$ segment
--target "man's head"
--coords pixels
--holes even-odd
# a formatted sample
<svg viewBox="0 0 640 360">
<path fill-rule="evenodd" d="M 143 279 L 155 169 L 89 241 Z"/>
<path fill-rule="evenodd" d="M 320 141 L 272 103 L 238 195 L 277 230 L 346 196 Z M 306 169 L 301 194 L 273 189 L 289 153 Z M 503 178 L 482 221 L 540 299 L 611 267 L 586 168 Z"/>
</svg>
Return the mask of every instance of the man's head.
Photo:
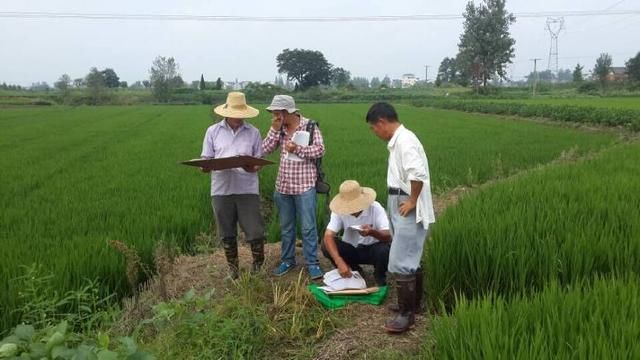
<svg viewBox="0 0 640 360">
<path fill-rule="evenodd" d="M 329 206 L 331 211 L 340 215 L 351 215 L 356 216 L 371 205 L 376 200 L 376 192 L 371 188 L 365 187 L 361 187 L 357 181 L 353 180 L 346 180 L 340 185 L 339 192 L 332 200 Z"/>
<path fill-rule="evenodd" d="M 383 140 L 388 141 L 392 138 L 395 131 L 400 125 L 398 116 L 393 106 L 385 102 L 378 102 L 371 106 L 366 116 L 366 121 L 369 125 L 370 129 L 380 138 Z"/>
<path fill-rule="evenodd" d="M 299 110 L 296 106 L 295 101 L 292 96 L 286 95 L 275 95 L 271 103 L 267 108 L 267 110 L 283 120 L 284 123 L 286 124 L 297 118 L 299 115 Z"/>
</svg>

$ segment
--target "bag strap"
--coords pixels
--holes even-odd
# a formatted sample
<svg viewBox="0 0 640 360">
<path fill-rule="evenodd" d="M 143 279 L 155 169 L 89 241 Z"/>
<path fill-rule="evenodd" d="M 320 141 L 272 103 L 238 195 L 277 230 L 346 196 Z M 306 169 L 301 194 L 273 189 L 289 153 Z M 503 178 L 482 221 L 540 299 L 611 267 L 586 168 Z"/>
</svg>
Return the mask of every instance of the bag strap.
<svg viewBox="0 0 640 360">
<path fill-rule="evenodd" d="M 310 136 L 309 145 L 313 145 L 314 138 L 314 134 L 316 127 L 320 127 L 318 123 L 314 121 L 309 119 L 306 128 L 307 132 L 309 132 Z M 325 195 L 325 223 L 328 224 L 330 220 L 330 216 L 331 214 L 329 204 L 330 206 L 330 192 Z M 325 175 L 322 169 L 322 157 L 314 159 L 317 172 L 317 176 L 321 179 L 325 180 Z M 319 236 L 319 240 L 323 237 Z"/>
</svg>

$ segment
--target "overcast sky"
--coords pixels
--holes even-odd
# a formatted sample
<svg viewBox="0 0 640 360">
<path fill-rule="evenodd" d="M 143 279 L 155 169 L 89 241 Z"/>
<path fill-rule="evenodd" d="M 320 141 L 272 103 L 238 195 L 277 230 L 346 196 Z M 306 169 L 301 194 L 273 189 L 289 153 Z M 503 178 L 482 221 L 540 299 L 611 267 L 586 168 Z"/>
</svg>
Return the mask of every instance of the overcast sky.
<svg viewBox="0 0 640 360">
<path fill-rule="evenodd" d="M 347 69 L 354 76 L 399 78 L 403 73 L 413 73 L 424 79 L 425 65 L 429 65 L 429 78 L 433 80 L 440 62 L 444 56 L 455 56 L 463 20 L 411 21 L 401 22 L 295 23 L 248 23 L 226 22 L 0 18 L 0 81 L 27 86 L 36 81 L 46 81 L 52 84 L 64 72 L 74 78 L 83 77 L 91 67 L 112 67 L 122 79 L 130 83 L 148 78 L 148 69 L 156 55 L 175 56 L 185 81 L 197 80 L 202 72 L 209 82 L 220 76 L 225 81 L 235 80 L 272 81 L 277 74 L 275 57 L 285 48 L 302 48 L 322 51 L 330 63 Z M 94 1 L 90 0 L 0 0 L 0 12 L 15 11 L 36 11 L 77 13 L 174 14 L 295 17 L 306 16 L 368 16 L 434 14 L 462 14 L 467 1 L 417 1 L 362 0 L 284 1 L 131 0 Z M 601 51 L 613 55 L 613 66 L 622 66 L 626 60 L 640 51 L 640 15 L 623 15 L 565 18 L 565 28 L 559 38 L 560 68 L 573 68 L 578 61 L 590 70 Z M 549 35 L 545 29 L 545 18 L 519 18 L 510 30 L 516 41 L 516 55 L 508 73 L 517 80 L 532 70 L 531 58 L 544 58 L 539 67 L 546 70 L 549 51 Z M 612 6 L 616 10 L 640 10 L 640 0 L 568 0 L 540 1 L 507 0 L 507 9 L 514 13 L 545 11 L 603 10 Z"/>
</svg>

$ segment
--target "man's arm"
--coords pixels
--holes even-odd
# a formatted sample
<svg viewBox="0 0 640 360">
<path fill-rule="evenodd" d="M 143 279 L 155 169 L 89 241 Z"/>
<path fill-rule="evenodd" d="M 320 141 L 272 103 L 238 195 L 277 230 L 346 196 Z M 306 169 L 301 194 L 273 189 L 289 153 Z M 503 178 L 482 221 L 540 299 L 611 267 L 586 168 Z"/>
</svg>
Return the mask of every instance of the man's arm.
<svg viewBox="0 0 640 360">
<path fill-rule="evenodd" d="M 305 159 L 314 159 L 319 158 L 323 156 L 325 152 L 325 147 L 323 142 L 323 138 L 319 128 L 315 125 L 313 140 L 313 144 L 304 146 L 300 145 L 296 145 L 292 152 L 298 156 Z"/>
<path fill-rule="evenodd" d="M 407 216 L 410 212 L 416 208 L 418 199 L 423 187 L 423 182 L 411 180 L 411 193 L 409 199 L 401 203 L 399 207 L 399 213 L 403 216 Z"/>
<path fill-rule="evenodd" d="M 213 136 L 211 128 L 206 131 L 203 143 L 201 155 L 201 159 L 211 159 L 215 158 L 215 153 L 213 143 Z M 212 169 L 202 167 L 201 170 L 206 173 L 210 172 Z"/>
<path fill-rule="evenodd" d="M 352 276 L 351 269 L 342 258 L 339 253 L 337 247 L 335 240 L 337 233 L 333 231 L 327 229 L 325 232 L 323 241 L 326 249 L 329 254 L 335 263 L 341 276 L 347 278 Z"/>
<path fill-rule="evenodd" d="M 390 242 L 392 238 L 391 235 L 390 231 L 388 229 L 382 230 L 376 229 L 372 227 L 369 225 L 363 225 L 361 226 L 362 230 L 359 231 L 359 234 L 364 237 L 371 236 L 382 242 Z"/>
</svg>

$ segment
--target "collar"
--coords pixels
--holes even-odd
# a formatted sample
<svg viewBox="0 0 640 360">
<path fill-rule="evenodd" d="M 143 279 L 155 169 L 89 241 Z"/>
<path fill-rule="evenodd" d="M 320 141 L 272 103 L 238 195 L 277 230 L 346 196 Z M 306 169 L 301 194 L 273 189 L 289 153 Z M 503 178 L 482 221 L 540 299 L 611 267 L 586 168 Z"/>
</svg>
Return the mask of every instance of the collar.
<svg viewBox="0 0 640 360">
<path fill-rule="evenodd" d="M 221 126 L 229 130 L 233 131 L 233 130 L 229 125 L 226 120 L 226 118 L 225 118 L 220 121 Z M 241 130 L 244 129 L 248 128 L 249 126 L 245 120 L 242 124 L 236 131 L 236 133 Z"/>
<path fill-rule="evenodd" d="M 391 139 L 389 140 L 388 144 L 388 148 L 390 149 L 394 147 L 396 142 L 397 142 L 397 139 L 401 133 L 402 132 L 406 129 L 402 123 L 395 131 Z"/>
</svg>

